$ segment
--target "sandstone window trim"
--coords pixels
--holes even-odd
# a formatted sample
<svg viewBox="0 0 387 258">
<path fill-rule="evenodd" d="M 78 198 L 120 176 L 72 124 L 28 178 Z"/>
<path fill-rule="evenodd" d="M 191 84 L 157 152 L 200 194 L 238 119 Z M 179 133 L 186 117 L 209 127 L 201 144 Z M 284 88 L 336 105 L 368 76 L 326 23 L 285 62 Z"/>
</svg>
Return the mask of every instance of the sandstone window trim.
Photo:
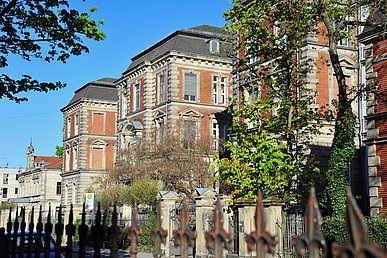
<svg viewBox="0 0 387 258">
<path fill-rule="evenodd" d="M 102 170 L 106 169 L 106 148 L 108 144 L 108 143 L 105 142 L 99 139 L 91 142 L 90 143 L 90 161 L 89 165 L 90 169 L 102 169 Z M 102 167 L 100 168 L 94 168 L 93 165 L 93 150 L 96 149 L 102 149 L 102 158 L 101 162 Z"/>
</svg>

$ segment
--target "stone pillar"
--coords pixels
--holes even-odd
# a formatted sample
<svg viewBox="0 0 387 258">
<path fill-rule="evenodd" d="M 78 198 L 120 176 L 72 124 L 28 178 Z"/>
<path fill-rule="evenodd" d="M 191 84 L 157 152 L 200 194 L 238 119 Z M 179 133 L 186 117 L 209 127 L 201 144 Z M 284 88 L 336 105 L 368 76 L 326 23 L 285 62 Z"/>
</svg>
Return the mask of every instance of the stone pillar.
<svg viewBox="0 0 387 258">
<path fill-rule="evenodd" d="M 196 231 L 197 233 L 195 253 L 198 258 L 204 257 L 208 257 L 209 255 L 208 249 L 206 248 L 205 237 L 205 233 L 209 231 L 213 228 L 214 224 L 213 220 L 214 200 L 215 202 L 216 193 L 212 189 L 206 188 L 197 188 L 196 191 L 195 201 L 196 225 Z"/>
<path fill-rule="evenodd" d="M 246 257 L 255 256 L 256 252 L 248 252 L 245 237 L 251 233 L 256 230 L 255 223 L 255 219 L 256 205 L 240 204 L 238 206 L 238 221 L 239 233 L 238 238 L 239 248 L 239 257 Z M 282 204 L 276 203 L 264 202 L 264 211 L 266 223 L 266 228 L 264 229 L 273 236 L 275 236 L 278 242 L 275 248 L 275 253 L 272 257 L 277 257 L 282 254 L 283 241 L 282 240 L 282 231 L 281 227 L 282 221 Z"/>
<path fill-rule="evenodd" d="M 166 192 L 164 191 L 160 191 L 158 197 L 160 199 L 161 213 L 161 227 L 167 231 L 166 244 L 162 244 L 161 246 L 162 252 L 163 252 L 165 257 L 170 257 L 171 255 L 171 251 L 170 247 L 172 243 L 171 241 L 174 228 L 173 227 L 173 222 L 170 218 L 170 214 L 175 208 L 175 204 L 177 200 L 178 196 L 179 195 L 175 192 L 170 191 Z"/>
<path fill-rule="evenodd" d="M 239 251 L 238 256 L 241 257 L 249 257 L 254 256 L 254 253 L 248 252 L 245 237 L 255 230 L 254 220 L 255 214 L 255 205 L 245 204 L 238 204 L 238 234 L 239 235 L 234 238 L 238 240 Z"/>
<path fill-rule="evenodd" d="M 220 195 L 220 200 L 222 208 L 223 214 L 222 222 L 224 230 L 228 233 L 234 234 L 233 221 L 233 213 L 231 208 L 229 208 L 231 201 L 231 200 L 230 196 L 222 195 L 221 197 Z M 226 257 L 229 253 L 227 250 L 224 250 L 224 254 Z M 231 242 L 231 248 L 233 247 Z"/>
<path fill-rule="evenodd" d="M 266 231 L 267 231 L 273 236 L 275 236 L 277 241 L 278 241 L 276 246 L 274 255 L 271 257 L 281 257 L 283 252 L 283 242 L 282 233 L 283 235 L 281 224 L 282 226 L 282 204 L 280 203 L 264 203 L 264 210 L 266 222 Z M 255 231 L 255 227 L 254 225 L 254 229 Z"/>
</svg>

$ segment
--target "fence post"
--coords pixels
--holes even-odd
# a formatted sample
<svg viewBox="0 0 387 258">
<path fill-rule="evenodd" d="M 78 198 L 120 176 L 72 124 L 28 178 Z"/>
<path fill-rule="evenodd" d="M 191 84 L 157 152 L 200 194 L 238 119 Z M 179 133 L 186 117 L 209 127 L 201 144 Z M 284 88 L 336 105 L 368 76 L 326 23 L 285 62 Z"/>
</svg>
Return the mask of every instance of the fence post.
<svg viewBox="0 0 387 258">
<path fill-rule="evenodd" d="M 170 191 L 164 192 L 166 191 L 160 191 L 159 194 L 158 198 L 160 199 L 161 213 L 161 227 L 167 231 L 166 244 L 162 244 L 161 248 L 166 258 L 171 256 L 171 248 L 170 250 L 173 229 L 174 231 L 173 224 L 174 223 L 170 218 L 171 211 L 172 212 L 174 212 L 175 206 L 176 200 L 177 202 L 178 194 L 175 192 Z"/>
<path fill-rule="evenodd" d="M 231 197 L 226 195 L 221 195 L 220 198 L 221 205 L 223 209 L 223 220 L 222 218 L 223 227 L 226 231 L 230 233 L 234 233 L 232 217 L 233 217 L 232 209 L 229 209 L 229 208 L 231 201 Z M 233 250 L 224 250 L 224 254 L 226 255 L 231 252 L 231 254 Z M 233 248 L 233 245 L 231 245 L 231 248 Z"/>
<path fill-rule="evenodd" d="M 238 214 L 238 237 L 235 237 L 236 241 L 238 241 L 238 246 L 239 251 L 238 256 L 242 258 L 247 257 L 255 256 L 255 251 L 251 252 L 248 251 L 247 246 L 245 241 L 245 237 L 249 234 L 255 230 L 254 219 L 256 207 L 252 204 L 240 203 L 237 204 Z"/>
<path fill-rule="evenodd" d="M 272 235 L 276 237 L 277 243 L 275 247 L 275 257 L 282 257 L 283 255 L 283 237 L 282 220 L 283 222 L 282 215 L 282 209 L 283 203 L 274 202 L 270 202 L 264 201 L 263 203 L 265 207 L 266 227 L 267 231 Z"/>
<path fill-rule="evenodd" d="M 203 241 L 205 238 L 205 233 L 213 229 L 214 225 L 213 217 L 214 203 L 215 198 L 216 194 L 212 189 L 206 188 L 197 188 L 195 192 L 196 196 L 195 197 L 195 209 L 197 238 L 196 239 L 196 257 L 200 258 L 204 257 L 208 257 L 210 255 L 209 251 L 206 247 L 205 241 Z"/>
</svg>

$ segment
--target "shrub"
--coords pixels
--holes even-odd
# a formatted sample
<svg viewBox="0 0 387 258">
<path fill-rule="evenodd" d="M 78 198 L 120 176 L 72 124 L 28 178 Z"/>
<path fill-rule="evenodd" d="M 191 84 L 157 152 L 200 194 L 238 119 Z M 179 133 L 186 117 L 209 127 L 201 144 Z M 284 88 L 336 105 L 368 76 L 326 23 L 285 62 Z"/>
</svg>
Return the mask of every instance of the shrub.
<svg viewBox="0 0 387 258">
<path fill-rule="evenodd" d="M 340 244 L 343 244 L 349 240 L 345 223 L 344 219 L 331 217 L 325 217 L 322 227 L 323 234 L 324 234 L 327 241 L 335 241 Z M 366 217 L 365 220 L 367 225 L 368 231 L 368 239 L 374 242 L 383 248 L 387 248 L 387 222 L 385 218 L 379 217 Z"/>
</svg>

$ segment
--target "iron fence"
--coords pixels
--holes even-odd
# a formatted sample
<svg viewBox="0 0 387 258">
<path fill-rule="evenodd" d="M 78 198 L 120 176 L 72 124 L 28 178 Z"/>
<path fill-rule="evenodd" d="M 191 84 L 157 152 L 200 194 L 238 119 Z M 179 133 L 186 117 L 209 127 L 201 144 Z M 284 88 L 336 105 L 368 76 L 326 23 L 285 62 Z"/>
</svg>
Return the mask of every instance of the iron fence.
<svg viewBox="0 0 387 258">
<path fill-rule="evenodd" d="M 118 214 L 115 206 L 112 214 L 110 226 L 106 229 L 102 222 L 100 205 L 98 205 L 94 226 L 89 227 L 86 223 L 85 205 L 83 207 L 81 223 L 78 227 L 79 241 L 75 245 L 73 241 L 76 233 L 72 205 L 69 214 L 69 223 L 64 226 L 60 219 L 54 226 L 51 220 L 51 208 L 49 211 L 46 223 L 42 223 L 42 211 L 39 212 L 38 223 L 34 224 L 33 211 L 27 228 L 25 209 L 21 210 L 21 222 L 18 215 L 12 222 L 10 210 L 9 218 L 6 228 L 0 228 L 0 257 L 53 257 L 61 257 L 62 253 L 66 257 L 73 257 L 75 247 L 78 251 L 78 257 L 86 257 L 87 238 L 89 230 L 91 230 L 93 253 L 93 257 L 101 257 L 101 250 L 105 233 L 109 230 L 109 239 L 110 257 L 117 257 L 121 231 L 117 220 Z M 347 192 L 347 209 L 346 213 L 347 229 L 350 240 L 348 244 L 342 246 L 335 243 L 327 243 L 321 231 L 322 220 L 313 189 L 312 189 L 304 217 L 304 229 L 301 235 L 301 228 L 289 229 L 287 234 L 297 233 L 291 238 L 286 235 L 286 241 L 292 244 L 291 256 L 300 257 L 370 257 L 381 258 L 387 257 L 386 251 L 367 239 L 366 228 L 363 217 L 356 203 L 349 190 Z M 184 258 L 189 256 L 188 250 L 195 247 L 195 241 L 205 241 L 207 248 L 212 250 L 211 257 L 218 258 L 226 256 L 224 250 L 232 248 L 233 234 L 225 231 L 221 222 L 222 218 L 222 208 L 218 199 L 214 211 L 213 226 L 212 230 L 206 233 L 205 239 L 196 239 L 196 231 L 188 227 L 190 222 L 187 201 L 184 200 L 179 219 L 179 228 L 173 232 L 174 245 L 180 249 L 179 255 Z M 264 257 L 269 253 L 273 253 L 277 243 L 276 238 L 265 230 L 266 224 L 261 194 L 258 196 L 254 221 L 255 230 L 245 237 L 247 248 L 255 257 Z M 130 242 L 130 258 L 137 258 L 138 246 L 141 235 L 141 231 L 138 226 L 136 205 L 132 209 L 131 223 L 130 227 L 126 228 Z M 151 233 L 151 237 L 155 247 L 153 253 L 156 258 L 163 255 L 161 248 L 162 244 L 166 244 L 167 231 L 161 227 L 161 216 L 159 207 L 155 226 Z M 61 248 L 64 234 L 66 238 L 65 249 Z M 297 215 L 294 220 L 301 220 Z M 55 234 L 55 241 L 50 237 Z M 62 215 L 59 208 L 59 219 Z"/>
</svg>

